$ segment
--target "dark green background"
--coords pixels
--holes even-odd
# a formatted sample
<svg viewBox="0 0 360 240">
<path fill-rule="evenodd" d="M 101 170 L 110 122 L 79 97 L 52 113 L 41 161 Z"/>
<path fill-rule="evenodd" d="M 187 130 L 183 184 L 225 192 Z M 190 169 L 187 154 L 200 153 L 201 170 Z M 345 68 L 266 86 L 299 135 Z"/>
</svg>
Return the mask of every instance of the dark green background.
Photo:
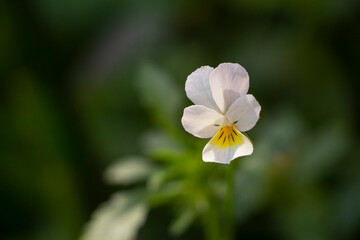
<svg viewBox="0 0 360 240">
<path fill-rule="evenodd" d="M 246 68 L 250 76 L 250 91 L 262 105 L 261 120 L 250 134 L 255 144 L 255 152 L 264 152 L 261 158 L 270 163 L 273 182 L 267 184 L 263 191 L 271 191 L 270 197 L 263 193 L 260 206 L 238 223 L 237 238 L 242 239 L 357 239 L 360 235 L 360 174 L 358 77 L 360 64 L 360 3 L 355 0 L 311 0 L 195 1 L 163 1 L 65 0 L 9 1 L 0 2 L 0 67 L 1 89 L 0 214 L 0 238 L 6 240 L 37 239 L 77 239 L 94 209 L 116 189 L 103 183 L 103 169 L 114 160 L 130 154 L 141 154 L 140 134 L 155 125 L 156 116 L 146 109 L 137 80 L 144 66 L 153 66 L 171 76 L 182 102 L 173 110 L 178 118 L 174 121 L 177 128 L 182 131 L 180 120 L 183 108 L 191 104 L 185 97 L 184 84 L 187 76 L 199 66 L 208 65 L 215 67 L 222 62 L 237 62 Z M 160 223 L 166 223 L 172 214 L 166 210 L 152 212 L 143 231 L 143 239 L 171 238 Z M 195 225 L 186 234 L 187 239 L 202 236 L 199 226 Z M 270 149 L 271 155 L 260 149 Z M 317 232 L 308 238 L 307 232 Z"/>
</svg>

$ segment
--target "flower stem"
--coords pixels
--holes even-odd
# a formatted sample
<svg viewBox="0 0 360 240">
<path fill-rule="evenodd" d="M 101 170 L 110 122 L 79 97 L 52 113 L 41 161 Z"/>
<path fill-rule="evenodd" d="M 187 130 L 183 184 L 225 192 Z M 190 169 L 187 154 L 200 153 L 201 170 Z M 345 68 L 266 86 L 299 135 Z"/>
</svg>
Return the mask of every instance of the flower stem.
<svg viewBox="0 0 360 240">
<path fill-rule="evenodd" d="M 210 208 L 204 216 L 203 218 L 203 222 L 205 239 L 210 240 L 218 240 L 222 239 L 221 236 L 220 230 L 220 226 L 218 210 L 217 208 Z"/>
<path fill-rule="evenodd" d="M 229 165 L 229 169 L 228 167 L 226 174 L 227 186 L 227 191 L 224 203 L 224 216 L 225 220 L 224 231 L 224 235 L 227 237 L 225 238 L 230 240 L 235 238 L 235 230 L 236 224 L 235 211 L 234 207 L 235 207 L 234 201 L 235 195 L 234 196 L 235 183 L 234 185 L 235 179 L 235 175 L 238 161 L 234 161 L 233 163 Z"/>
<path fill-rule="evenodd" d="M 210 208 L 206 212 L 203 216 L 202 221 L 204 231 L 205 239 L 210 240 L 231 240 L 235 239 L 236 224 L 235 211 L 235 204 L 234 202 L 235 196 L 234 192 L 235 188 L 235 177 L 237 166 L 237 162 L 235 161 L 226 168 L 225 172 L 225 176 L 227 185 L 227 189 L 225 197 L 223 200 L 223 205 L 219 203 L 221 203 L 220 199 L 212 199 Z"/>
</svg>

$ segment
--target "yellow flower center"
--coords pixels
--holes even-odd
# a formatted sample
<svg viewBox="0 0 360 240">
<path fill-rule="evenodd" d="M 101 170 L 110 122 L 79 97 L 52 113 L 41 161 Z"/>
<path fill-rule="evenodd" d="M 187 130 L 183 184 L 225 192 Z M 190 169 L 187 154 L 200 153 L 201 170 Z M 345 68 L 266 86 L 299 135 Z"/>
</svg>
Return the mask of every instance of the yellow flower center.
<svg viewBox="0 0 360 240">
<path fill-rule="evenodd" d="M 239 131 L 235 128 L 234 124 L 230 125 L 232 126 L 223 126 L 218 132 L 211 140 L 210 143 L 211 143 L 219 147 L 224 148 L 231 146 L 242 144 L 243 142 L 242 138 Z"/>
</svg>

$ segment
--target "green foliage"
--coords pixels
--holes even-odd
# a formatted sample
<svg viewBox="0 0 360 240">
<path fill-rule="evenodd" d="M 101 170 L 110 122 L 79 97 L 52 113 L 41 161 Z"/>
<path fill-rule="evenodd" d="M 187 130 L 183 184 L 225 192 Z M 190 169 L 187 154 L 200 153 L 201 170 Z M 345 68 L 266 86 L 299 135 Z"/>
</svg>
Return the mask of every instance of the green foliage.
<svg viewBox="0 0 360 240">
<path fill-rule="evenodd" d="M 129 158 L 119 160 L 108 167 L 108 168 L 105 172 L 105 179 L 107 183 L 112 184 L 116 184 L 127 185 L 135 183 L 146 179 L 155 171 L 154 167 L 150 162 L 143 158 L 139 157 L 127 157 Z"/>
<path fill-rule="evenodd" d="M 155 119 L 157 123 L 165 127 L 173 128 L 177 127 L 179 122 L 177 114 L 180 104 L 182 99 L 180 89 L 176 85 L 173 79 L 169 75 L 153 66 L 149 65 L 142 65 L 139 70 L 139 74 L 137 82 L 137 88 L 141 99 L 144 106 L 149 110 L 151 114 Z"/>
<path fill-rule="evenodd" d="M 149 1 L 49 1 L 4 1 L 0 3 L 0 36 L 1 120 L 0 182 L 1 188 L 0 209 L 2 213 L 0 238 L 6 240 L 22 239 L 47 240 L 78 239 L 79 235 L 84 239 L 161 239 L 309 239 L 354 240 L 359 238 L 360 211 L 359 142 L 358 137 L 359 103 L 357 94 L 359 47 L 359 4 L 356 0 L 308 1 L 167 1 L 163 0 Z M 253 155 L 235 160 L 228 166 L 201 162 L 201 152 L 207 141 L 196 138 L 185 132 L 180 121 L 184 107 L 193 104 L 185 97 L 184 84 L 187 76 L 198 67 L 205 65 L 216 67 L 221 62 L 239 62 L 250 74 L 250 89 L 262 106 L 261 118 L 255 128 L 248 133 L 255 147 Z"/>
<path fill-rule="evenodd" d="M 142 192 L 124 192 L 113 195 L 109 202 L 105 203 L 98 209 L 94 212 L 92 221 L 88 224 L 87 229 L 81 239 L 82 240 L 95 240 L 99 239 L 110 240 L 130 240 L 135 239 L 137 231 L 144 222 L 147 212 L 147 206 L 141 201 L 142 197 Z"/>
</svg>

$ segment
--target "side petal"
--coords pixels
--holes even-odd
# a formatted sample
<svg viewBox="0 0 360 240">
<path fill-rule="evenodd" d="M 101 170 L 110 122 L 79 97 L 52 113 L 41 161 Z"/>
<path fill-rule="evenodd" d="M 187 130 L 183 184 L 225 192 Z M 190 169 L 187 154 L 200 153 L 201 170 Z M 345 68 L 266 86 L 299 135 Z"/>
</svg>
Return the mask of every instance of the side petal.
<svg viewBox="0 0 360 240">
<path fill-rule="evenodd" d="M 216 110 L 219 111 L 219 110 L 212 96 L 212 95 L 209 82 L 209 78 L 211 73 L 214 69 L 214 68 L 207 66 L 202 66 L 189 75 L 186 81 L 185 86 L 185 90 L 188 97 L 194 104 L 199 105 L 203 105 L 205 106 Z"/>
<path fill-rule="evenodd" d="M 232 160 L 238 157 L 244 156 L 251 155 L 253 151 L 253 146 L 250 140 L 243 134 L 237 131 L 237 132 L 241 138 L 242 142 L 235 145 L 228 144 L 230 145 L 226 146 L 228 147 L 220 146 L 215 143 L 218 140 L 214 139 L 214 138 L 218 137 L 216 136 L 210 140 L 204 148 L 203 151 L 202 155 L 204 163 L 205 162 L 213 162 L 225 164 L 229 164 Z"/>
<path fill-rule="evenodd" d="M 249 88 L 249 76 L 247 72 L 241 65 L 232 63 L 222 63 L 216 68 L 211 72 L 209 80 L 213 98 L 220 110 L 224 113 L 228 110 L 229 106 L 239 97 L 246 94 Z"/>
<path fill-rule="evenodd" d="M 253 95 L 249 94 L 248 95 L 242 96 L 237 99 L 229 108 L 225 115 L 230 122 L 235 124 L 236 127 L 239 131 L 244 132 L 249 130 L 254 127 L 259 118 L 261 107 Z"/>
<path fill-rule="evenodd" d="M 207 107 L 200 105 L 193 105 L 184 109 L 182 120 L 182 124 L 185 130 L 195 136 L 201 138 L 210 138 L 214 136 L 218 131 L 220 127 L 224 123 L 225 117 L 216 111 Z"/>
</svg>

